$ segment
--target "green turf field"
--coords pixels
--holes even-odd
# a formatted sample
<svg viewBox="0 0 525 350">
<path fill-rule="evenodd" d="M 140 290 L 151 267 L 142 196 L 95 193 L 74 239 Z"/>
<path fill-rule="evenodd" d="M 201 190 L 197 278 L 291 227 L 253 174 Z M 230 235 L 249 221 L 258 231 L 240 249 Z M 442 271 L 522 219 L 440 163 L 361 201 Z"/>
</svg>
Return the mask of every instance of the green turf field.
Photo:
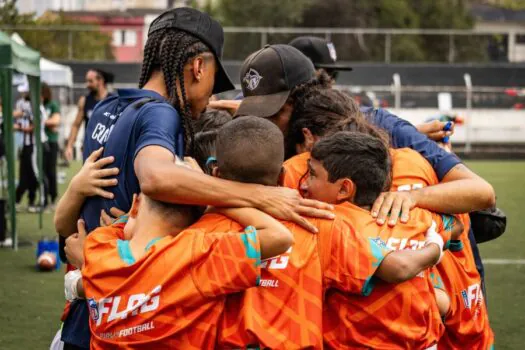
<svg viewBox="0 0 525 350">
<path fill-rule="evenodd" d="M 63 272 L 41 273 L 35 271 L 35 247 L 21 247 L 18 252 L 7 249 L 0 249 L 0 349 L 47 349 L 60 324 L 59 319 L 64 304 L 63 289 Z M 525 259 L 525 233 L 519 217 L 525 213 L 522 208 L 525 201 L 525 191 L 523 177 L 525 173 L 525 162 L 505 162 L 477 161 L 468 163 L 473 169 L 492 183 L 496 190 L 498 198 L 498 204 L 508 215 L 507 233 L 499 239 L 481 246 L 482 256 L 487 259 Z M 486 265 L 488 299 L 491 322 L 496 335 L 496 349 L 523 349 L 525 342 L 525 334 L 523 330 L 525 323 L 525 265 L 508 264 L 504 265 Z M 43 236 L 53 237 L 52 214 L 44 214 L 44 231 L 38 230 L 38 215 L 24 214 L 18 216 L 20 240 L 36 241 Z M 71 173 L 78 167 L 74 167 L 67 172 Z"/>
</svg>

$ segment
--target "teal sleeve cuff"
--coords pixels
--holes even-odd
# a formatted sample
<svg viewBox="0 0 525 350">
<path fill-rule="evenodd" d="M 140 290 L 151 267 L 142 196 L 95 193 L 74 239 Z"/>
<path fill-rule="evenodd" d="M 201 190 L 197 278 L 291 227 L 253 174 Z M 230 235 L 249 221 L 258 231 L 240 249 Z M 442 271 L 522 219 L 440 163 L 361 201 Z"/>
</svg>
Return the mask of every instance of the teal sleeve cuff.
<svg viewBox="0 0 525 350">
<path fill-rule="evenodd" d="M 463 245 L 462 241 L 458 240 L 452 240 L 449 242 L 449 246 L 448 249 L 452 252 L 457 252 L 462 250 L 463 249 Z"/>
<path fill-rule="evenodd" d="M 244 232 L 241 236 L 242 241 L 244 245 L 247 257 L 255 260 L 255 268 L 259 269 L 261 264 L 261 255 L 260 246 L 257 238 L 257 230 L 252 226 L 246 227 Z M 256 280 L 256 286 L 260 286 L 260 270 Z"/>
<path fill-rule="evenodd" d="M 371 276 L 367 278 L 361 292 L 362 296 L 369 296 L 373 290 L 373 289 L 375 285 L 375 280 L 374 276 Z"/>
</svg>

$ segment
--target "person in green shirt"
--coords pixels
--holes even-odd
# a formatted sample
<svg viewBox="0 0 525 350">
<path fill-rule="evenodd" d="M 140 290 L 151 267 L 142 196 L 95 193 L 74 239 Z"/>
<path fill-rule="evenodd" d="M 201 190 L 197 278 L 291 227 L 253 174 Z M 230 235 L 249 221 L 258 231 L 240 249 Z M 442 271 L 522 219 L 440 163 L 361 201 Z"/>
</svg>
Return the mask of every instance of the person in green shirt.
<svg viewBox="0 0 525 350">
<path fill-rule="evenodd" d="M 44 124 L 47 141 L 44 146 L 44 155 L 43 160 L 45 184 L 45 189 L 44 208 L 49 205 L 54 206 L 58 195 L 57 186 L 57 173 L 58 143 L 59 134 L 58 131 L 60 124 L 61 115 L 60 114 L 60 106 L 58 102 L 52 99 L 52 91 L 48 84 L 44 82 L 41 87 L 41 92 L 42 102 L 48 117 Z"/>
</svg>

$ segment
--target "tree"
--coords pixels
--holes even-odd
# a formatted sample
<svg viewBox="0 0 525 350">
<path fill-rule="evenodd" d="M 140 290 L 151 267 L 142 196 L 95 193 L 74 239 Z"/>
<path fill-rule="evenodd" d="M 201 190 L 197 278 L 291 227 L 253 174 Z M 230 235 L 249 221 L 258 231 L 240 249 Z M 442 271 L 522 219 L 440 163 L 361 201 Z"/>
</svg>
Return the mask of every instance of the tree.
<svg viewBox="0 0 525 350">
<path fill-rule="evenodd" d="M 29 24 L 33 23 L 34 14 L 19 14 L 18 10 L 16 6 L 16 1 L 12 0 L 0 0 L 0 23 L 5 25 Z"/>
<path fill-rule="evenodd" d="M 209 13 L 220 21 L 223 26 L 264 27 L 285 27 L 295 26 L 301 22 L 304 9 L 308 7 L 314 0 L 246 0 L 242 1 L 234 0 L 220 0 L 215 2 L 211 1 L 207 1 L 202 9 Z M 254 33 L 226 33 L 225 48 L 225 54 L 227 59 L 243 59 L 249 54 L 261 48 L 261 38 L 260 34 Z M 267 43 L 281 43 L 290 41 L 294 36 L 286 35 L 272 34 L 267 37 Z"/>
<path fill-rule="evenodd" d="M 370 28 L 398 28 L 403 29 L 418 28 L 469 29 L 473 27 L 474 21 L 468 12 L 466 0 L 379 0 L 375 1 L 363 0 L 317 0 L 304 12 L 301 26 L 308 27 L 347 27 Z M 391 61 L 447 61 L 449 48 L 449 36 L 411 35 L 396 35 L 391 37 Z M 353 37 L 339 35 L 331 38 L 338 48 L 338 53 L 342 59 L 353 60 L 372 60 L 379 61 L 383 60 L 385 53 L 385 35 L 360 35 Z M 460 39 L 455 38 L 456 56 L 462 60 L 478 60 L 485 56 L 485 46 L 481 44 L 479 38 L 468 37 Z"/>
<path fill-rule="evenodd" d="M 49 12 L 46 13 L 39 18 L 35 19 L 33 14 L 20 14 L 16 7 L 16 2 L 12 0 L 7 0 L 0 4 L 0 19 L 2 24 L 14 27 L 10 32 L 17 32 L 27 44 L 29 46 L 40 52 L 42 56 L 52 59 L 66 59 L 70 57 L 70 48 L 71 50 L 71 58 L 83 60 L 100 60 L 113 59 L 111 44 L 111 38 L 108 34 L 98 31 L 95 25 L 91 31 L 75 31 L 47 30 L 15 29 L 19 25 L 41 27 L 53 26 L 58 27 L 64 25 L 75 25 L 79 22 L 67 18 L 62 12 L 58 14 Z"/>
<path fill-rule="evenodd" d="M 69 49 L 71 52 L 71 57 L 78 60 L 104 60 L 113 59 L 112 47 L 111 46 L 112 39 L 109 34 L 98 31 L 96 26 L 92 26 L 91 30 L 81 31 L 26 31 L 20 34 L 29 46 L 33 47 L 41 52 L 42 56 L 49 58 L 62 59 L 66 59 L 70 57 Z M 79 22 L 68 18 L 62 13 L 58 14 L 47 12 L 35 21 L 36 26 L 51 26 L 74 25 Z"/>
</svg>

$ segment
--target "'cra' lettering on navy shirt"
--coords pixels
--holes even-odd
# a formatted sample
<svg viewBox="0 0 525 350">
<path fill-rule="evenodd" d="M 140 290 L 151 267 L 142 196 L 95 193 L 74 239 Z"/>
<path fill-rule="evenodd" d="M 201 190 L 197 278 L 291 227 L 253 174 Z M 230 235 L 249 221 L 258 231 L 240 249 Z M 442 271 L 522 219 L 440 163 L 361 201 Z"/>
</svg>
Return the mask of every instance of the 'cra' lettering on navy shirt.
<svg viewBox="0 0 525 350">
<path fill-rule="evenodd" d="M 159 146 L 166 149 L 182 158 L 184 150 L 184 140 L 180 114 L 162 96 L 152 91 L 137 89 L 120 89 L 115 96 L 109 97 L 97 104 L 88 123 L 84 143 L 83 157 L 84 161 L 94 151 L 103 146 L 104 152 L 103 157 L 114 156 L 116 161 L 107 167 L 118 167 L 120 171 L 117 177 L 119 185 L 107 189 L 114 193 L 114 200 L 109 200 L 98 197 L 88 198 L 83 207 L 82 214 L 89 232 L 99 226 L 100 213 L 102 209 L 108 211 L 113 206 L 125 211 L 130 210 L 133 194 L 140 192 L 140 186 L 134 170 L 134 161 L 139 151 L 148 146 Z"/>
</svg>

